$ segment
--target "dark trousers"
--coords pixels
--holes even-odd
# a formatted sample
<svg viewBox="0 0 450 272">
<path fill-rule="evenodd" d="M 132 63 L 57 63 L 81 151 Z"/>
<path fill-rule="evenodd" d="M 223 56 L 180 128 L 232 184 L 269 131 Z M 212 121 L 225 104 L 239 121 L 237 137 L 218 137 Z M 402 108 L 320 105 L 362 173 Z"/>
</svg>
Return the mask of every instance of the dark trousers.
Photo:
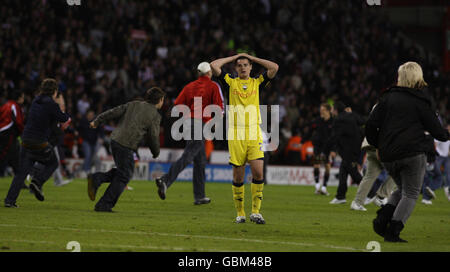
<svg viewBox="0 0 450 272">
<path fill-rule="evenodd" d="M 267 177 L 266 179 L 267 173 L 267 167 L 269 163 L 270 157 L 270 152 L 266 151 L 264 153 L 264 157 L 263 172 L 263 176 L 264 184 L 267 184 Z"/>
<path fill-rule="evenodd" d="M 401 221 L 404 225 L 414 210 L 415 205 L 420 193 L 423 182 L 426 169 L 426 154 L 422 154 L 391 162 L 385 162 L 384 164 L 389 174 L 394 180 L 397 186 L 397 190 L 392 193 L 388 200 L 388 203 L 396 207 L 392 220 Z"/>
<path fill-rule="evenodd" d="M 176 162 L 172 164 L 167 174 L 163 175 L 162 179 L 167 185 L 168 188 L 173 184 L 180 172 L 182 172 L 188 164 L 193 163 L 193 191 L 195 199 L 200 199 L 205 197 L 205 168 L 207 160 L 206 158 L 205 145 L 203 136 L 201 140 L 194 140 L 193 135 L 194 122 L 198 122 L 197 126 L 200 127 L 201 120 L 191 119 L 191 140 L 186 140 L 186 146 L 182 155 Z"/>
<path fill-rule="evenodd" d="M 110 183 L 104 194 L 98 202 L 97 201 L 96 207 L 111 209 L 115 206 L 120 196 L 131 179 L 134 171 L 135 162 L 134 161 L 134 151 L 131 149 L 123 146 L 113 140 L 111 142 L 111 150 L 116 167 L 106 172 L 97 172 L 93 174 L 94 185 L 98 188 L 103 183 Z"/>
<path fill-rule="evenodd" d="M 20 153 L 20 147 L 17 138 L 16 134 L 10 129 L 0 132 L 0 164 L 9 165 L 13 170 L 14 174 L 18 172 L 20 159 L 19 155 Z"/>
<path fill-rule="evenodd" d="M 19 195 L 21 189 L 27 176 L 31 171 L 33 169 L 33 165 L 37 162 L 44 166 L 33 175 L 33 181 L 40 187 L 49 179 L 58 166 L 58 161 L 55 154 L 52 146 L 49 143 L 45 148 L 35 149 L 29 149 L 24 147 L 20 147 L 20 155 L 19 166 L 18 170 L 15 174 L 7 195 L 5 201 L 5 203 L 11 204 L 15 203 Z"/>
<path fill-rule="evenodd" d="M 354 182 L 358 184 L 362 181 L 362 177 L 358 170 L 356 162 L 350 162 L 346 160 L 343 160 L 340 166 L 338 178 L 339 178 L 339 183 L 336 196 L 337 199 L 341 200 L 346 198 L 347 186 L 347 181 L 348 175 L 350 175 Z"/>
</svg>

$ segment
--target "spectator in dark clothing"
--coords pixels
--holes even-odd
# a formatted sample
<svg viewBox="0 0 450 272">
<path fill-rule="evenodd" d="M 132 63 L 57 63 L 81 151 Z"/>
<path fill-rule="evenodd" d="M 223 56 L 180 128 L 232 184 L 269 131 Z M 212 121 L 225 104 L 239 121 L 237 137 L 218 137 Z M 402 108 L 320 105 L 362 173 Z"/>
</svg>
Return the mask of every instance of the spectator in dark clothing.
<svg viewBox="0 0 450 272">
<path fill-rule="evenodd" d="M 82 149 L 84 156 L 84 160 L 83 164 L 82 169 L 87 175 L 91 172 L 92 159 L 93 159 L 99 147 L 98 144 L 98 139 L 101 132 L 101 128 L 91 128 L 89 125 L 90 121 L 88 120 L 93 120 L 95 116 L 94 111 L 89 110 L 85 116 L 80 120 L 80 124 L 78 130 L 80 135 L 82 139 Z"/>
<path fill-rule="evenodd" d="M 327 184 L 330 174 L 331 164 L 329 158 L 329 153 L 325 151 L 325 146 L 331 136 L 333 126 L 332 109 L 331 105 L 327 103 L 320 104 L 320 118 L 318 118 L 314 121 L 312 126 L 314 130 L 312 141 L 314 149 L 314 154 L 313 171 L 315 183 L 315 193 L 318 194 L 329 195 L 326 188 Z M 324 177 L 322 187 L 319 182 L 320 172 L 320 166 L 322 163 L 325 167 Z"/>
<path fill-rule="evenodd" d="M 342 204 L 346 203 L 347 182 L 348 175 L 350 175 L 354 183 L 359 184 L 362 179 L 362 177 L 358 169 L 358 163 L 360 159 L 363 136 L 360 127 L 364 124 L 364 120 L 354 113 L 341 102 L 337 102 L 334 108 L 337 115 L 333 122 L 332 134 L 325 147 L 326 152 L 330 151 L 330 155 L 334 158 L 337 154 L 333 151 L 337 151 L 342 158 L 339 170 L 339 183 L 336 196 L 329 204 Z"/>
<path fill-rule="evenodd" d="M 65 113 L 63 98 L 62 96 L 58 96 L 57 81 L 53 79 L 45 79 L 40 86 L 40 93 L 33 101 L 29 113 L 27 122 L 25 126 L 22 138 L 22 146 L 20 152 L 20 163 L 19 170 L 15 175 L 5 200 L 5 207 L 16 207 L 16 200 L 26 177 L 31 170 L 36 161 L 45 166 L 43 170 L 36 174 L 33 178 L 30 184 L 30 188 L 39 201 L 44 201 L 44 196 L 41 189 L 43 185 L 53 173 L 58 166 L 58 162 L 52 146 L 48 141 L 52 125 L 56 122 L 66 122 L 70 121 L 69 115 Z"/>
<path fill-rule="evenodd" d="M 387 204 L 377 211 L 377 216 L 373 221 L 374 232 L 384 237 L 385 241 L 396 242 L 406 242 L 399 235 L 414 208 L 421 189 L 425 173 L 427 154 L 430 150 L 430 140 L 426 139 L 425 131 L 438 140 L 446 142 L 449 138 L 449 132 L 442 127 L 433 109 L 431 100 L 424 90 L 427 85 L 423 78 L 422 68 L 416 62 L 407 62 L 399 67 L 397 85 L 389 89 L 381 98 L 378 104 L 371 113 L 366 125 L 366 133 L 368 142 L 378 149 L 380 159 L 384 164 L 389 173 L 393 178 L 398 188 L 389 198 Z"/>
</svg>

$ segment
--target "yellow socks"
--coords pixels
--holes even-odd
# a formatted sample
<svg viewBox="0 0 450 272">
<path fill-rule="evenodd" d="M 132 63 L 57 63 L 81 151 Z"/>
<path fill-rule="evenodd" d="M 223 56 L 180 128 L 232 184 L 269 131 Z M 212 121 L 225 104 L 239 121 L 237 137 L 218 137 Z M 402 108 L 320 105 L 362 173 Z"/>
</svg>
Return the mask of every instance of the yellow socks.
<svg viewBox="0 0 450 272">
<path fill-rule="evenodd" d="M 244 188 L 243 183 L 241 184 L 233 183 L 232 188 L 234 204 L 237 211 L 237 216 L 245 216 L 244 205 L 244 192 L 245 192 Z"/>
<path fill-rule="evenodd" d="M 252 213 L 256 213 L 256 214 L 260 213 L 261 203 L 262 203 L 263 195 L 264 182 L 262 181 L 253 180 L 251 184 L 252 204 Z M 244 194 L 245 190 L 243 182 L 242 184 L 233 183 L 232 188 L 234 204 L 237 212 L 237 216 L 245 216 L 244 205 Z"/>
<path fill-rule="evenodd" d="M 263 180 L 259 181 L 253 179 L 251 184 L 252 202 L 252 213 L 256 213 L 256 214 L 260 213 L 261 204 L 263 197 L 263 192 L 264 184 Z"/>
</svg>

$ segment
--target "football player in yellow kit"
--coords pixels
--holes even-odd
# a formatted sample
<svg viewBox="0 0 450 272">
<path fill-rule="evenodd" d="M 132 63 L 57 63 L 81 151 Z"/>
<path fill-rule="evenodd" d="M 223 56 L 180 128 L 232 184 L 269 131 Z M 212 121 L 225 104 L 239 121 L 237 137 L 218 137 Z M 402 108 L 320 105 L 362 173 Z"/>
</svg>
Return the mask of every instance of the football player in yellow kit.
<svg viewBox="0 0 450 272">
<path fill-rule="evenodd" d="M 211 62 L 211 66 L 214 76 L 218 77 L 224 91 L 228 93 L 229 106 L 228 107 L 228 144 L 230 156 L 230 164 L 233 165 L 233 183 L 232 187 L 233 197 L 237 213 L 236 223 L 244 223 L 246 219 L 244 208 L 244 188 L 245 164 L 249 162 L 253 178 L 251 186 L 252 198 L 252 213 L 249 220 L 258 224 L 264 224 L 265 220 L 260 213 L 264 185 L 263 178 L 263 163 L 264 153 L 262 150 L 262 135 L 260 127 L 261 119 L 259 105 L 259 92 L 266 87 L 275 76 L 278 70 L 278 65 L 273 62 L 243 53 L 232 56 L 215 60 Z M 262 74 L 255 77 L 251 77 L 252 63 L 256 63 L 264 67 L 267 70 Z M 234 61 L 234 67 L 237 74 L 237 78 L 231 75 L 222 71 L 221 66 Z"/>
</svg>

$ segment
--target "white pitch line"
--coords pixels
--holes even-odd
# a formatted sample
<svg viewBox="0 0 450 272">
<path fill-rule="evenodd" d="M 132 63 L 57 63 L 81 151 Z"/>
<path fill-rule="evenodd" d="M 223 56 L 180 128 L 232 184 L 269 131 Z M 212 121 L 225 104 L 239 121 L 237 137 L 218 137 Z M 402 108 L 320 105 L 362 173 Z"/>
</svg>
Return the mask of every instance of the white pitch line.
<svg viewBox="0 0 450 272">
<path fill-rule="evenodd" d="M 117 244 L 119 245 L 105 244 L 100 244 L 82 243 L 81 246 L 82 246 L 81 250 L 83 251 L 83 247 L 95 247 L 118 248 L 128 248 L 145 249 L 160 250 L 173 251 L 171 250 L 180 251 L 189 251 L 193 249 L 189 249 L 180 247 L 169 247 L 149 246 L 127 245 L 123 245 Z M 61 246 L 61 244 L 59 243 L 48 241 L 25 240 L 9 239 L 1 240 L 0 238 L 0 242 L 6 242 L 25 243 L 48 244 L 57 245 Z M 221 251 L 226 252 L 230 252 L 228 251 L 210 249 L 196 248 L 196 250 L 203 251 L 219 252 Z"/>
<path fill-rule="evenodd" d="M 76 231 L 95 232 L 102 232 L 124 234 L 147 235 L 169 236 L 172 237 L 186 237 L 204 239 L 223 240 L 243 242 L 247 242 L 273 244 L 278 244 L 300 246 L 316 246 L 335 249 L 339 249 L 355 251 L 363 251 L 365 250 L 350 247 L 346 247 L 323 244 L 304 243 L 298 242 L 275 241 L 254 239 L 240 238 L 236 238 L 217 236 L 193 235 L 186 234 L 168 233 L 153 232 L 137 231 L 120 231 L 116 230 L 96 229 L 81 229 L 62 227 L 31 226 L 22 226 L 7 224 L 0 224 L 0 227 L 19 227 L 39 229 L 58 230 Z"/>
</svg>

